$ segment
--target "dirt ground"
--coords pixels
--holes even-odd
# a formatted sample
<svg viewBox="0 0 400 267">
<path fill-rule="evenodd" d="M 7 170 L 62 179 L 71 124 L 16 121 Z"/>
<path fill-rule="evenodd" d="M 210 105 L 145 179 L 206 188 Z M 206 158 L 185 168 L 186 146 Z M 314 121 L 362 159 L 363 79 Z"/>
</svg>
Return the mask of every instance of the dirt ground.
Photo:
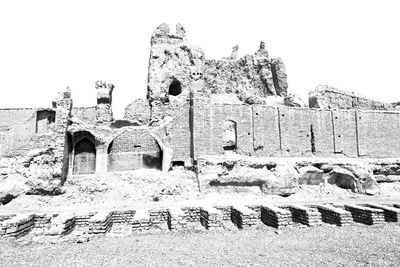
<svg viewBox="0 0 400 267">
<path fill-rule="evenodd" d="M 360 194 L 328 184 L 324 186 L 314 185 L 303 185 L 299 187 L 296 193 L 287 197 L 263 194 L 257 186 L 240 187 L 236 186 L 224 186 L 216 187 L 207 193 L 198 191 L 197 181 L 194 172 L 182 170 L 184 169 L 171 171 L 166 174 L 156 170 L 145 169 L 130 172 L 110 173 L 105 175 L 79 176 L 74 176 L 69 179 L 64 187 L 65 193 L 57 196 L 21 195 L 7 204 L 0 207 L 0 214 L 30 212 L 55 212 L 70 211 L 74 212 L 87 211 L 96 211 L 104 209 L 127 209 L 178 206 L 187 206 L 249 204 L 272 203 L 276 204 L 297 203 L 325 203 L 334 202 L 341 203 L 345 202 L 360 203 L 374 202 L 389 203 L 400 203 L 400 182 L 380 183 L 380 192 L 376 195 L 371 196 Z"/>
<path fill-rule="evenodd" d="M 137 234 L 125 237 L 105 236 L 92 238 L 86 243 L 77 243 L 73 238 L 65 241 L 45 242 L 32 241 L 25 238 L 13 240 L 0 240 L 0 266 L 163 266 L 167 265 L 172 266 L 400 266 L 400 223 L 390 223 L 373 226 L 358 225 L 342 227 L 336 227 L 325 225 L 314 227 L 303 227 L 297 226 L 278 232 L 274 229 L 261 224 L 254 229 L 239 230 L 232 227 L 221 231 L 213 231 L 199 230 L 184 232 L 158 232 Z"/>
</svg>

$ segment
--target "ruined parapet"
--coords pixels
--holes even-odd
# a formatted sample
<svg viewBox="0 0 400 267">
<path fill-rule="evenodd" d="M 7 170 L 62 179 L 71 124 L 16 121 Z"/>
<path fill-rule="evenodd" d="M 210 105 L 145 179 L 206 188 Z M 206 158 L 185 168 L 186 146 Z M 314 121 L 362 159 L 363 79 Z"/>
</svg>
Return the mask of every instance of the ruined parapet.
<svg viewBox="0 0 400 267">
<path fill-rule="evenodd" d="M 148 125 L 150 121 L 150 117 L 151 115 L 150 110 L 150 106 L 148 102 L 142 99 L 138 98 L 131 103 L 125 108 L 125 112 L 124 119 L 127 120 L 136 122 L 142 125 Z"/>
<path fill-rule="evenodd" d="M 56 116 L 55 120 L 56 124 L 56 130 L 58 133 L 65 134 L 68 123 L 69 118 L 71 117 L 71 113 L 73 102 L 71 96 L 71 90 L 68 86 L 64 90 L 60 91 L 52 103 L 54 108 L 56 109 Z"/>
<path fill-rule="evenodd" d="M 394 105 L 392 104 L 380 102 L 366 98 L 365 96 L 358 95 L 353 92 L 349 92 L 343 91 L 333 87 L 326 85 L 318 85 L 316 89 L 310 92 L 309 93 L 309 108 L 334 109 L 351 109 L 374 110 L 391 110 L 395 109 Z"/>
<path fill-rule="evenodd" d="M 114 87 L 114 85 L 110 83 L 106 83 L 102 81 L 97 81 L 95 85 L 97 92 L 96 118 L 96 123 L 99 124 L 108 124 L 112 122 L 113 121 L 112 104 L 112 94 Z"/>
<path fill-rule="evenodd" d="M 204 77 L 205 85 L 209 94 L 236 94 L 244 102 L 250 104 L 263 104 L 263 98 L 270 96 L 286 96 L 288 85 L 286 79 L 287 77 L 285 68 L 282 60 L 278 58 L 276 59 L 270 59 L 264 42 L 261 42 L 258 50 L 252 55 L 247 55 L 241 58 L 237 59 L 238 46 L 235 46 L 232 51 L 232 55 L 228 58 L 224 58 L 220 60 L 206 60 L 205 65 Z"/>
<path fill-rule="evenodd" d="M 286 69 L 283 60 L 279 58 L 275 58 L 271 59 L 271 69 L 272 71 L 274 84 L 277 95 L 282 96 L 286 96 L 288 87 Z"/>
<path fill-rule="evenodd" d="M 204 63 L 204 53 L 200 48 L 192 45 L 187 42 L 185 31 L 183 26 L 179 24 L 176 25 L 176 34 L 171 34 L 168 24 L 162 24 L 154 31 L 151 40 L 151 49 L 149 62 L 147 96 L 151 106 L 155 106 L 159 102 L 164 103 L 169 102 L 171 98 L 177 97 L 185 99 L 189 97 L 189 89 L 191 69 L 194 67 L 202 70 Z"/>
</svg>

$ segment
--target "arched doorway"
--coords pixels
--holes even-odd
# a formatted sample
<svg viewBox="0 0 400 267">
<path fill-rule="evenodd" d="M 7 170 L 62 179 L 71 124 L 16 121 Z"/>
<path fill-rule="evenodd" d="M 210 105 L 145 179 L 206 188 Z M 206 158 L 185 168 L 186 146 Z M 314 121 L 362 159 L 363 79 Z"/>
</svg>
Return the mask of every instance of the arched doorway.
<svg viewBox="0 0 400 267">
<path fill-rule="evenodd" d="M 74 153 L 73 174 L 91 174 L 95 173 L 96 169 L 96 149 L 94 144 L 92 141 L 85 137 L 80 140 L 75 144 Z"/>
<path fill-rule="evenodd" d="M 162 151 L 155 138 L 151 136 L 147 130 L 139 129 L 132 129 L 124 132 L 115 138 L 110 144 L 107 149 L 108 155 L 108 171 L 117 171 L 134 170 L 142 168 L 146 168 L 161 169 L 162 163 Z"/>
<path fill-rule="evenodd" d="M 223 129 L 223 149 L 225 150 L 229 150 L 233 151 L 237 149 L 237 129 L 236 122 L 229 120 L 225 121 L 224 120 Z"/>
</svg>

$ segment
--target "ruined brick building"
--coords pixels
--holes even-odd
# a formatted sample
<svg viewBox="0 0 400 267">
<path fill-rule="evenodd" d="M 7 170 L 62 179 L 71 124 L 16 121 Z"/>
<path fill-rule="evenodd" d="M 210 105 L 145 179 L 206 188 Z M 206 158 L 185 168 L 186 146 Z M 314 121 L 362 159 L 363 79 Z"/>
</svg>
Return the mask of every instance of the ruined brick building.
<svg viewBox="0 0 400 267">
<path fill-rule="evenodd" d="M 288 88 L 284 63 L 280 58 L 270 58 L 263 41 L 255 54 L 237 58 L 237 46 L 233 47 L 232 56 L 218 60 L 208 60 L 201 49 L 188 43 L 184 27 L 178 24 L 174 35 L 167 25 L 162 23 L 152 34 L 148 76 L 147 99 L 134 101 L 126 108 L 124 120 L 114 120 L 112 112 L 112 96 L 114 85 L 102 82 L 96 82 L 97 102 L 96 107 L 73 107 L 70 89 L 66 89 L 54 100 L 52 109 L 0 109 L 0 155 L 4 158 L 20 156 L 34 163 L 36 154 L 31 151 L 45 151 L 52 154 L 51 162 L 37 162 L 52 166 L 51 175 L 64 181 L 68 175 L 75 175 L 130 170 L 141 168 L 157 168 L 167 171 L 174 165 L 193 166 L 199 157 L 210 155 L 223 155 L 226 151 L 258 157 L 285 156 L 340 157 L 367 157 L 384 158 L 400 156 L 400 113 L 395 111 L 393 106 L 371 101 L 359 96 L 327 88 L 320 89 L 311 93 L 309 107 L 298 105 L 287 92 Z"/>
</svg>

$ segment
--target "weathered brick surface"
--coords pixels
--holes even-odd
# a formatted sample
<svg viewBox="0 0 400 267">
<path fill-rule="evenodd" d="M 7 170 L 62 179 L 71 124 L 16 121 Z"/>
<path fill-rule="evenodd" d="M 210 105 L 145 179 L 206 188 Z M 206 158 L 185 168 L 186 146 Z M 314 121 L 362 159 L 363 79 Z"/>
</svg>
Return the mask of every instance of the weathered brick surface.
<svg viewBox="0 0 400 267">
<path fill-rule="evenodd" d="M 100 211 L 93 216 L 88 220 L 88 233 L 91 234 L 105 233 L 110 231 L 111 228 L 113 223 L 112 218 L 113 220 L 113 211 L 105 210 L 104 211 Z"/>
<path fill-rule="evenodd" d="M 223 145 L 223 126 L 225 121 L 232 121 L 236 123 L 237 151 L 240 153 L 252 153 L 254 149 L 253 148 L 253 132 L 252 111 L 251 107 L 247 105 L 233 104 L 215 104 L 211 107 L 212 125 L 212 134 L 213 138 L 212 149 L 213 154 L 224 154 Z"/>
<path fill-rule="evenodd" d="M 283 155 L 312 155 L 311 136 L 311 114 L 310 110 L 305 109 L 289 108 L 279 108 L 279 119 L 280 125 L 281 143 Z"/>
<path fill-rule="evenodd" d="M 375 209 L 357 205 L 351 205 L 349 204 L 344 206 L 346 210 L 350 211 L 352 215 L 354 222 L 356 222 L 370 225 L 379 223 L 383 223 L 385 221 L 384 212 L 382 209 Z"/>
<path fill-rule="evenodd" d="M 208 207 L 202 207 L 200 213 L 200 221 L 203 226 L 208 230 L 222 228 L 223 224 L 222 223 L 223 219 L 223 215 L 221 211 L 215 208 L 206 206 Z"/>
<path fill-rule="evenodd" d="M 23 214 L 19 214 L 12 218 L 4 221 L 2 223 L 2 228 L 3 236 L 8 237 L 19 237 L 23 236 L 27 234 L 34 228 L 34 224 L 35 216 L 33 213 L 25 213 Z"/>
<path fill-rule="evenodd" d="M 398 157 L 400 149 L 400 124 L 399 113 L 390 112 L 358 111 L 357 112 L 357 118 L 358 138 L 359 152 L 360 156 L 377 157 Z"/>
<path fill-rule="evenodd" d="M 397 207 L 391 207 L 383 205 L 375 204 L 368 204 L 368 206 L 372 208 L 377 209 L 383 210 L 384 214 L 385 221 L 388 222 L 400 222 L 400 207 L 396 208 Z"/>
<path fill-rule="evenodd" d="M 132 225 L 132 230 L 136 231 L 149 230 L 151 225 L 149 211 L 146 209 L 139 209 L 141 210 L 136 210 L 136 212 L 132 219 L 131 223 Z"/>
<path fill-rule="evenodd" d="M 68 234 L 73 231 L 74 227 L 75 229 L 75 224 L 76 220 L 75 216 L 73 213 L 65 212 L 66 213 L 61 213 L 56 216 L 56 217 L 52 218 L 50 224 L 48 228 L 44 233 L 47 235 L 64 235 Z"/>
<path fill-rule="evenodd" d="M 180 208 L 174 207 L 170 207 L 168 210 L 168 228 L 171 230 L 181 230 L 186 228 L 187 224 L 187 216 L 185 212 L 185 211 Z"/>
<path fill-rule="evenodd" d="M 253 115 L 253 132 L 254 136 L 253 137 L 254 141 L 253 148 L 256 155 L 268 156 L 279 155 L 280 151 L 280 135 L 279 126 L 278 109 L 274 107 L 259 105 L 255 105 L 252 107 Z"/>
<path fill-rule="evenodd" d="M 188 222 L 198 222 L 200 221 L 201 213 L 201 208 L 199 207 L 185 207 L 183 208 L 182 208 L 185 212 L 187 214 L 187 218 Z"/>
<path fill-rule="evenodd" d="M 319 212 L 320 212 L 322 220 L 325 223 L 334 224 L 338 226 L 345 226 L 350 224 L 354 222 L 353 221 L 352 215 L 350 212 L 343 209 L 338 208 L 326 205 L 320 205 L 318 206 L 317 207 Z"/>
<path fill-rule="evenodd" d="M 337 154 L 341 154 L 345 156 L 352 157 L 358 157 L 357 150 L 357 138 L 356 131 L 355 110 L 347 110 L 349 111 L 344 110 L 336 111 L 332 111 L 334 134 L 334 140 L 335 148 L 334 152 Z"/>
<path fill-rule="evenodd" d="M 292 215 L 290 211 L 288 210 L 277 207 L 270 205 L 262 205 L 261 208 L 261 219 L 264 224 L 277 228 L 285 227 L 292 224 Z"/>
<path fill-rule="evenodd" d="M 322 223 L 321 219 L 321 215 L 318 210 L 319 209 L 298 205 L 289 205 L 288 208 L 292 214 L 292 218 L 293 222 L 296 222 L 310 226 L 319 225 Z"/>
<path fill-rule="evenodd" d="M 253 210 L 249 208 L 248 207 L 236 205 L 232 207 L 231 218 L 232 222 L 240 229 L 256 225 L 258 221 L 258 213 Z"/>
</svg>

